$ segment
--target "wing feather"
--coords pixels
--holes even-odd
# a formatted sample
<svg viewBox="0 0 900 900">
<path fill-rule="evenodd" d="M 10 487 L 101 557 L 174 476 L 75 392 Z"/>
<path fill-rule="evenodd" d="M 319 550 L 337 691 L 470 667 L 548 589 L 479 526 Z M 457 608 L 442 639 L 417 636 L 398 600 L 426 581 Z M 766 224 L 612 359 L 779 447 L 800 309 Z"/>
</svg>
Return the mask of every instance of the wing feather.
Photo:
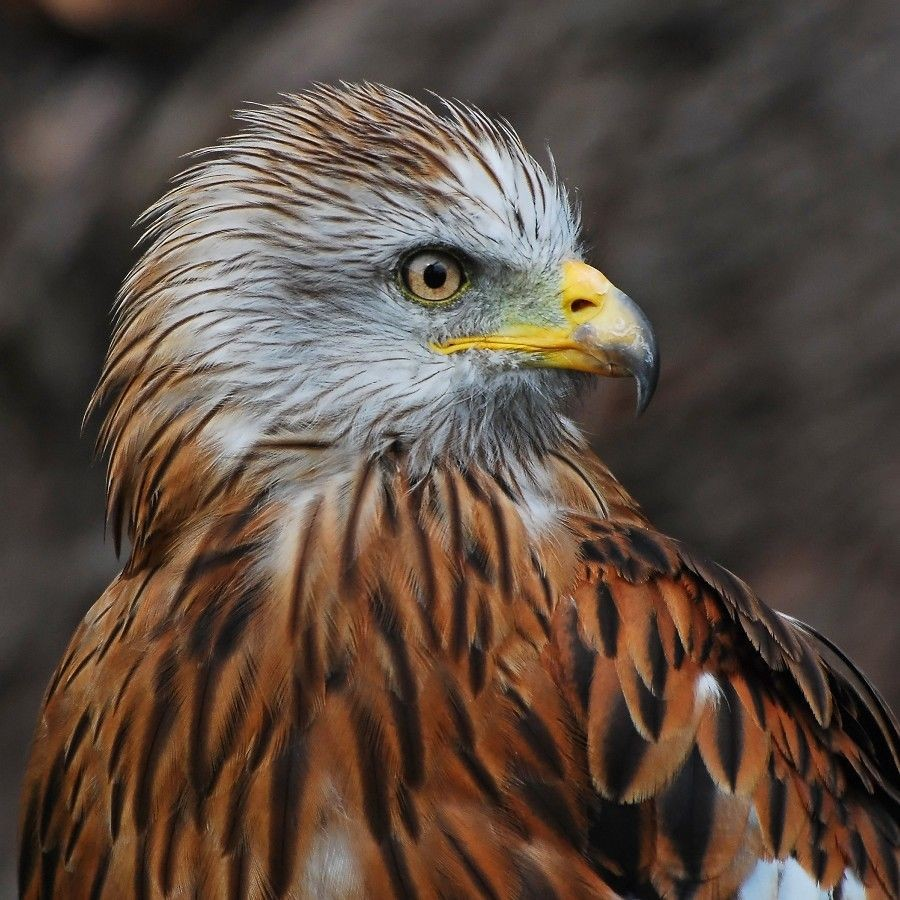
<svg viewBox="0 0 900 900">
<path fill-rule="evenodd" d="M 794 858 L 823 889 L 831 890 L 852 870 L 874 895 L 898 896 L 898 747 L 898 727 L 882 699 L 862 674 L 833 644 L 799 621 L 772 611 L 735 575 L 687 550 L 682 544 L 629 522 L 585 520 L 573 523 L 585 567 L 564 627 L 568 650 L 561 655 L 569 696 L 589 695 L 583 717 L 591 779 L 601 796 L 623 804 L 653 804 L 657 849 L 646 875 L 659 891 L 675 890 L 726 896 L 760 859 Z M 573 653 L 576 633 L 583 645 Z"/>
</svg>

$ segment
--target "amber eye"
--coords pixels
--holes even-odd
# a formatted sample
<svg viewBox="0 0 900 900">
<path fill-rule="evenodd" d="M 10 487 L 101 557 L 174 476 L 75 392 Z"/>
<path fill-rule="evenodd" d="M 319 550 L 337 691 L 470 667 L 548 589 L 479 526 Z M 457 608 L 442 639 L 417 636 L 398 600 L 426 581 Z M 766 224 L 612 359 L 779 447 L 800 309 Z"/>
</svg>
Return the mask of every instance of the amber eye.
<svg viewBox="0 0 900 900">
<path fill-rule="evenodd" d="M 445 252 L 437 250 L 423 250 L 412 254 L 402 263 L 400 274 L 404 288 L 417 299 L 428 302 L 442 302 L 453 298 L 465 287 L 466 279 L 463 269 L 457 259 Z"/>
</svg>

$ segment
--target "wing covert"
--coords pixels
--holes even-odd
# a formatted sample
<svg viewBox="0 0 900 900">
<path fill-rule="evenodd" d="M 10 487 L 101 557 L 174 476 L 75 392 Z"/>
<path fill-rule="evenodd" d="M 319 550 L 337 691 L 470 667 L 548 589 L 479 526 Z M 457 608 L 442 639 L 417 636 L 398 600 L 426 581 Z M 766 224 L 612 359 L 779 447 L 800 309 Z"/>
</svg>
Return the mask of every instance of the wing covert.
<svg viewBox="0 0 900 900">
<path fill-rule="evenodd" d="M 691 553 L 676 541 L 630 523 L 582 519 L 573 524 L 581 539 L 581 570 L 571 599 L 560 603 L 554 622 L 564 689 L 584 729 L 591 780 L 600 797 L 592 839 L 604 865 L 627 881 L 643 877 L 662 893 L 725 896 L 735 893 L 759 861 L 794 859 L 824 890 L 833 890 L 855 876 L 867 888 L 867 896 L 897 897 L 900 836 L 900 740 L 896 723 L 875 689 L 836 647 L 805 624 L 771 610 L 734 574 Z M 611 829 L 637 829 L 628 858 L 617 857 L 608 838 Z"/>
</svg>

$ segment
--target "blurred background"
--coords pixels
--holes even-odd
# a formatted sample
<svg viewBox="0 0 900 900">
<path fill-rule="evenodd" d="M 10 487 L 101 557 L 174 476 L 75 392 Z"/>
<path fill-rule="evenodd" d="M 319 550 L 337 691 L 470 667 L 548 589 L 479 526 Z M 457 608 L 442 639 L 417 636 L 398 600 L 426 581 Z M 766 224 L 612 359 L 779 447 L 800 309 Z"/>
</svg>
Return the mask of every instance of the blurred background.
<svg viewBox="0 0 900 900">
<path fill-rule="evenodd" d="M 371 79 L 423 96 L 426 88 L 470 101 L 511 120 L 540 159 L 550 144 L 562 175 L 581 199 L 592 261 L 640 303 L 656 324 L 664 356 L 661 388 L 647 415 L 634 423 L 626 386 L 604 384 L 579 412 L 598 449 L 662 529 L 686 539 L 747 579 L 770 604 L 801 617 L 838 641 L 869 672 L 893 706 L 900 705 L 900 81 L 900 8 L 894 0 L 504 2 L 477 0 L 310 0 L 242 3 L 202 0 L 0 0 L 0 568 L 0 896 L 12 897 L 17 786 L 44 687 L 77 622 L 116 572 L 117 563 L 103 535 L 103 465 L 90 463 L 95 423 L 80 437 L 80 418 L 101 365 L 115 290 L 134 259 L 132 222 L 182 166 L 179 156 L 233 129 L 230 112 L 247 101 L 269 101 L 318 81 Z"/>
</svg>

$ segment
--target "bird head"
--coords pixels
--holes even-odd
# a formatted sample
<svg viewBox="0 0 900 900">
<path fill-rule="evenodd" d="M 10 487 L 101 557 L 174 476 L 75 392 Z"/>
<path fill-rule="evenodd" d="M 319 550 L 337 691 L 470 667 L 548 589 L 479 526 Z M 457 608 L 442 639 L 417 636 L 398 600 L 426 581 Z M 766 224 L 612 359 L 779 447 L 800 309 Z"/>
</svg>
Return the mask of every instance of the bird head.
<svg viewBox="0 0 900 900">
<path fill-rule="evenodd" d="M 148 212 L 148 247 L 122 289 L 110 355 L 96 398 L 112 400 L 101 441 L 113 452 L 137 454 L 168 421 L 223 458 L 236 459 L 263 438 L 295 434 L 375 452 L 389 442 L 400 442 L 425 467 L 441 456 L 490 464 L 537 455 L 575 436 L 574 428 L 562 412 L 563 401 L 592 375 L 635 376 L 640 410 L 648 402 L 656 381 L 657 357 L 652 328 L 635 304 L 581 257 L 577 218 L 555 173 L 542 170 L 509 126 L 460 103 L 442 101 L 439 112 L 399 92 L 373 85 L 324 87 L 240 114 L 247 128 L 199 157 L 171 191 Z"/>
</svg>

